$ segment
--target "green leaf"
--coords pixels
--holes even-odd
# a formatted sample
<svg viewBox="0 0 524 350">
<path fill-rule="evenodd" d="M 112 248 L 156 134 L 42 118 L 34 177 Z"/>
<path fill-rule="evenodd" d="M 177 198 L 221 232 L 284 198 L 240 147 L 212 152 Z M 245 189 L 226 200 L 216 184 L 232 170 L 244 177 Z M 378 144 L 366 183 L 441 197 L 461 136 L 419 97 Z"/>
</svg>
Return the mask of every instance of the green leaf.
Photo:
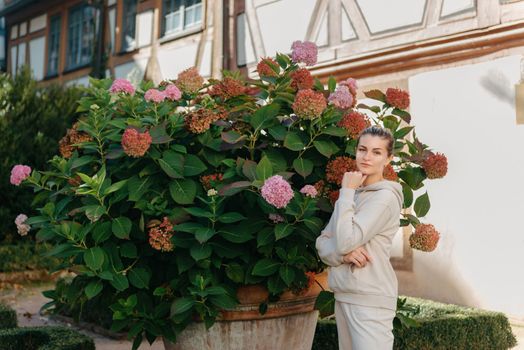
<svg viewBox="0 0 524 350">
<path fill-rule="evenodd" d="M 328 158 L 330 158 L 332 154 L 333 154 L 339 151 L 339 148 L 331 141 L 314 141 L 313 143 L 315 147 L 318 151 L 320 153 Z"/>
<path fill-rule="evenodd" d="M 112 221 L 112 231 L 115 236 L 121 239 L 129 239 L 129 235 L 131 230 L 132 224 L 131 220 L 129 218 L 125 217 L 118 217 Z"/>
<path fill-rule="evenodd" d="M 293 132 L 289 132 L 286 136 L 284 140 L 284 147 L 285 147 L 293 151 L 300 151 L 304 149 L 305 145 L 300 137 L 297 133 Z"/>
<path fill-rule="evenodd" d="M 104 262 L 104 259 L 105 255 L 103 250 L 99 247 L 93 247 L 84 252 L 84 260 L 86 264 L 90 269 L 94 271 L 99 270 L 102 266 Z"/>
<path fill-rule="evenodd" d="M 397 130 L 394 134 L 395 139 L 401 139 L 405 137 L 414 127 L 413 126 L 410 126 L 402 128 L 398 130 Z"/>
<path fill-rule="evenodd" d="M 252 274 L 256 276 L 269 276 L 277 272 L 281 264 L 277 262 L 266 258 L 261 260 L 256 263 L 253 269 Z"/>
<path fill-rule="evenodd" d="M 300 175 L 305 178 L 312 173 L 313 169 L 313 162 L 308 159 L 302 158 L 298 158 L 293 161 L 293 167 L 296 171 Z"/>
<path fill-rule="evenodd" d="M 191 309 L 195 303 L 195 300 L 192 299 L 188 297 L 184 297 L 182 298 L 178 298 L 172 303 L 171 310 L 171 314 L 174 315 L 180 314 L 185 312 Z"/>
<path fill-rule="evenodd" d="M 186 156 L 184 164 L 184 176 L 188 177 L 189 176 L 194 176 L 199 174 L 207 170 L 207 166 L 200 160 L 200 158 L 195 155 L 190 154 Z"/>
<path fill-rule="evenodd" d="M 418 167 L 412 168 L 414 167 L 408 167 L 399 171 L 398 176 L 408 184 L 413 190 L 417 190 L 423 186 L 423 181 L 426 177 L 424 172 L 422 168 Z"/>
<path fill-rule="evenodd" d="M 128 275 L 129 281 L 132 285 L 140 289 L 148 288 L 151 275 L 145 268 L 134 268 L 129 271 Z"/>
<path fill-rule="evenodd" d="M 105 208 L 99 205 L 91 205 L 84 207 L 86 216 L 91 222 L 95 222 L 99 220 L 99 219 L 105 212 Z"/>
<path fill-rule="evenodd" d="M 412 205 L 413 201 L 413 193 L 412 189 L 405 183 L 403 182 L 401 183 L 402 187 L 404 199 L 404 203 L 403 204 L 405 208 L 409 208 Z"/>
<path fill-rule="evenodd" d="M 184 156 L 181 154 L 171 150 L 163 151 L 162 158 L 158 160 L 160 166 L 165 173 L 169 176 L 173 178 L 181 178 L 184 171 Z"/>
<path fill-rule="evenodd" d="M 375 89 L 374 90 L 370 90 L 365 92 L 364 93 L 365 96 L 371 99 L 374 99 L 382 102 L 386 102 L 386 97 L 385 95 L 382 91 Z"/>
<path fill-rule="evenodd" d="M 274 119 L 278 114 L 280 110 L 280 105 L 277 103 L 273 103 L 262 107 L 256 111 L 250 121 L 250 124 L 256 129 L 260 129 L 264 127 L 274 121 Z"/>
<path fill-rule="evenodd" d="M 123 291 L 127 289 L 129 287 L 129 283 L 127 277 L 119 273 L 115 273 L 112 280 L 110 282 L 113 287 L 119 291 Z"/>
<path fill-rule="evenodd" d="M 290 266 L 286 265 L 282 265 L 279 270 L 280 277 L 282 278 L 282 279 L 286 284 L 289 287 L 293 281 L 295 277 L 295 271 Z"/>
<path fill-rule="evenodd" d="M 328 135 L 342 137 L 347 136 L 348 133 L 346 129 L 334 126 L 329 126 L 323 129 L 322 128 L 322 133 Z"/>
<path fill-rule="evenodd" d="M 400 124 L 400 122 L 396 117 L 392 115 L 389 115 L 383 118 L 383 123 L 384 127 L 390 130 L 394 134 Z"/>
<path fill-rule="evenodd" d="M 334 92 L 336 88 L 336 79 L 332 76 L 330 76 L 328 80 L 328 88 L 329 92 Z"/>
<path fill-rule="evenodd" d="M 275 226 L 275 236 L 276 240 L 278 240 L 288 236 L 294 231 L 294 228 L 292 224 L 288 223 L 280 223 Z"/>
<path fill-rule="evenodd" d="M 329 291 L 321 291 L 319 295 L 317 297 L 314 308 L 319 311 L 321 317 L 323 318 L 334 314 L 334 310 L 335 302 L 334 293 Z"/>
<path fill-rule="evenodd" d="M 117 191 L 126 185 L 128 181 L 128 179 L 127 179 L 115 183 L 105 189 L 104 194 L 104 196 Z"/>
<path fill-rule="evenodd" d="M 84 291 L 88 299 L 91 299 L 97 295 L 101 292 L 103 288 L 103 284 L 101 280 L 97 280 L 95 281 L 91 281 L 86 287 Z"/>
<path fill-rule="evenodd" d="M 426 215 L 430 208 L 430 202 L 429 197 L 427 192 L 424 192 L 426 193 L 422 195 L 417 198 L 415 202 L 414 207 L 415 212 L 418 217 L 423 217 Z"/>
<path fill-rule="evenodd" d="M 168 291 L 164 288 L 162 287 L 158 287 L 154 290 L 153 295 L 156 296 L 162 296 L 166 294 L 167 292 Z"/>
<path fill-rule="evenodd" d="M 131 258 L 135 258 L 138 256 L 137 251 L 136 245 L 130 242 L 126 242 L 120 246 L 120 254 L 122 257 Z"/>
<path fill-rule="evenodd" d="M 96 245 L 103 242 L 110 238 L 112 233 L 111 228 L 111 223 L 109 222 L 98 222 L 95 227 L 94 227 L 92 236 L 95 241 Z"/>
<path fill-rule="evenodd" d="M 236 263 L 231 263 L 226 266 L 225 272 L 228 277 L 228 278 L 237 283 L 242 283 L 244 280 L 244 269 L 240 264 Z"/>
<path fill-rule="evenodd" d="M 243 230 L 237 226 L 229 226 L 223 228 L 218 232 L 220 236 L 229 241 L 235 243 L 244 243 L 252 239 L 253 235 L 253 232 Z"/>
<path fill-rule="evenodd" d="M 216 232 L 213 228 L 207 227 L 203 227 L 198 229 L 195 231 L 195 237 L 199 242 L 200 243 L 204 243 L 207 241 L 216 234 Z"/>
<path fill-rule="evenodd" d="M 189 179 L 176 179 L 171 181 L 169 185 L 169 189 L 171 196 L 176 203 L 181 204 L 189 204 L 193 203 L 196 193 L 197 188 L 196 184 L 193 180 Z"/>
<path fill-rule="evenodd" d="M 147 176 L 140 178 L 137 176 L 133 176 L 128 182 L 129 200 L 133 201 L 137 201 L 142 198 L 147 191 L 149 187 L 153 181 L 153 177 Z"/>
<path fill-rule="evenodd" d="M 237 303 L 234 298 L 226 294 L 221 294 L 223 295 L 213 295 L 209 298 L 211 302 L 212 303 L 216 306 L 222 309 L 229 310 L 233 309 L 236 307 Z"/>
<path fill-rule="evenodd" d="M 214 216 L 214 214 L 203 209 L 196 207 L 188 207 L 182 209 L 194 217 L 198 217 L 213 218 Z"/>
<path fill-rule="evenodd" d="M 304 223 L 312 232 L 316 233 L 320 233 L 323 227 L 325 226 L 323 220 L 317 217 L 313 216 L 309 217 L 302 218 Z"/>
<path fill-rule="evenodd" d="M 287 128 L 282 125 L 278 125 L 268 128 L 269 135 L 270 134 L 275 140 L 279 141 L 283 141 L 287 133 Z"/>
<path fill-rule="evenodd" d="M 205 244 L 201 245 L 196 245 L 190 248 L 190 255 L 196 260 L 194 261 L 198 261 L 206 259 L 210 257 L 212 253 L 212 248 L 210 245 Z"/>
<path fill-rule="evenodd" d="M 398 116 L 407 123 L 409 124 L 411 121 L 411 115 L 407 111 L 401 110 L 397 108 L 394 108 L 392 112 L 394 114 Z"/>
<path fill-rule="evenodd" d="M 273 171 L 271 162 L 268 157 L 264 156 L 257 165 L 256 168 L 256 179 L 262 181 L 272 176 L 273 175 Z"/>
<path fill-rule="evenodd" d="M 241 214 L 237 212 L 228 212 L 223 214 L 218 217 L 218 220 L 223 223 L 231 223 L 240 221 L 246 219 L 246 217 Z"/>
</svg>

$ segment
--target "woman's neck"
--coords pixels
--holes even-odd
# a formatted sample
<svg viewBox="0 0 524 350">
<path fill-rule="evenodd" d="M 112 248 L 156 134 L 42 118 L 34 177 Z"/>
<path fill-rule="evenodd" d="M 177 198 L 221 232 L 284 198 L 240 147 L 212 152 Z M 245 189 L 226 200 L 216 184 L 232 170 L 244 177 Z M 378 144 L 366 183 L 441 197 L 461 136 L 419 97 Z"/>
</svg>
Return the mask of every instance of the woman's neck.
<svg viewBox="0 0 524 350">
<path fill-rule="evenodd" d="M 367 186 L 375 183 L 384 180 L 383 175 L 381 174 L 374 174 L 376 175 L 368 176 L 366 179 L 363 183 L 362 186 Z"/>
</svg>

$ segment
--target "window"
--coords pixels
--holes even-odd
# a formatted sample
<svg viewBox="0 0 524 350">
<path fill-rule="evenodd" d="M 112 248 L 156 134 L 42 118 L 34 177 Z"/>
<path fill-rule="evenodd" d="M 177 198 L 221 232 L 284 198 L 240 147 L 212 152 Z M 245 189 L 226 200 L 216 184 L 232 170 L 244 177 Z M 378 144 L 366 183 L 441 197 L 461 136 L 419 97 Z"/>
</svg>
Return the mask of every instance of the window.
<svg viewBox="0 0 524 350">
<path fill-rule="evenodd" d="M 122 29 L 122 44 L 121 51 L 129 51 L 133 50 L 136 46 L 135 36 L 136 30 L 137 0 L 124 0 L 123 6 Z"/>
<path fill-rule="evenodd" d="M 172 35 L 185 30 L 189 28 L 196 27 L 202 23 L 202 0 L 163 0 L 163 21 L 162 25 L 163 31 L 163 35 L 166 36 Z"/>
<path fill-rule="evenodd" d="M 93 49 L 95 42 L 95 8 L 89 6 L 83 5 L 71 9 L 69 13 L 68 26 L 67 68 L 71 69 L 88 64 L 92 61 Z"/>
<path fill-rule="evenodd" d="M 48 56 L 47 69 L 47 75 L 50 76 L 58 74 L 59 64 L 59 58 L 60 54 L 59 50 L 60 38 L 60 29 L 61 19 L 59 15 L 53 16 L 50 20 L 50 24 L 48 44 Z"/>
</svg>

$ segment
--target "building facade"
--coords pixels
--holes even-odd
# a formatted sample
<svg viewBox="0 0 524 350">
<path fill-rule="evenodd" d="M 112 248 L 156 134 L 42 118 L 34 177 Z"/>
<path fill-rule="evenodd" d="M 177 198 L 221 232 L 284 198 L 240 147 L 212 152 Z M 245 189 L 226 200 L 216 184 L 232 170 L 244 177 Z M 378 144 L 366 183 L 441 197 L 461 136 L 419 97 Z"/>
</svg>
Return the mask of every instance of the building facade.
<svg viewBox="0 0 524 350">
<path fill-rule="evenodd" d="M 501 311 L 524 320 L 524 275 L 520 269 L 524 264 L 524 201 L 524 164 L 521 151 L 524 147 L 524 119 L 518 112 L 524 104 L 516 95 L 524 76 L 524 1 L 518 0 L 125 0 L 49 0 L 45 1 L 5 0 L 0 12 L 5 21 L 7 71 L 13 74 L 23 64 L 29 65 L 35 77 L 43 82 L 84 83 L 95 67 L 102 67 L 106 76 L 127 78 L 136 81 L 146 78 L 156 82 L 175 78 L 181 70 L 195 65 L 204 77 L 220 77 L 222 69 L 240 70 L 247 76 L 254 76 L 256 64 L 260 57 L 273 56 L 277 52 L 289 52 L 293 40 L 311 40 L 319 45 L 319 63 L 311 68 L 313 74 L 323 80 L 332 75 L 338 79 L 357 78 L 361 90 L 394 86 L 409 90 L 412 102 L 410 110 L 420 139 L 448 156 L 449 170 L 447 178 L 429 182 L 426 188 L 431 199 L 432 209 L 422 221 L 435 224 L 442 234 L 439 248 L 431 254 L 412 251 L 406 243 L 411 228 L 405 228 L 398 234 L 393 251 L 393 260 L 399 279 L 401 293 Z"/>
</svg>

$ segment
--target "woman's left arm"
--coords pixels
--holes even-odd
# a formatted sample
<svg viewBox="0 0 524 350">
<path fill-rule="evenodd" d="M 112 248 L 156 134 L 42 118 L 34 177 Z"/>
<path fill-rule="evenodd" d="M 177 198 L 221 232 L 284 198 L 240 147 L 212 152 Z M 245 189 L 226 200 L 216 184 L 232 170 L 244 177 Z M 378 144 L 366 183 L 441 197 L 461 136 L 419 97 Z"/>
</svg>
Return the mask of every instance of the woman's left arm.
<svg viewBox="0 0 524 350">
<path fill-rule="evenodd" d="M 359 210 L 357 214 L 355 211 L 355 205 L 354 198 L 355 190 L 350 188 L 341 188 L 339 198 L 336 202 L 333 214 L 333 224 L 337 245 L 336 249 L 338 254 L 343 255 L 347 254 L 356 248 L 365 244 L 375 235 L 380 232 L 389 221 L 391 217 L 390 205 L 393 194 L 388 191 L 381 191 L 375 195 L 379 198 L 374 198 L 372 202 L 364 205 Z"/>
</svg>

